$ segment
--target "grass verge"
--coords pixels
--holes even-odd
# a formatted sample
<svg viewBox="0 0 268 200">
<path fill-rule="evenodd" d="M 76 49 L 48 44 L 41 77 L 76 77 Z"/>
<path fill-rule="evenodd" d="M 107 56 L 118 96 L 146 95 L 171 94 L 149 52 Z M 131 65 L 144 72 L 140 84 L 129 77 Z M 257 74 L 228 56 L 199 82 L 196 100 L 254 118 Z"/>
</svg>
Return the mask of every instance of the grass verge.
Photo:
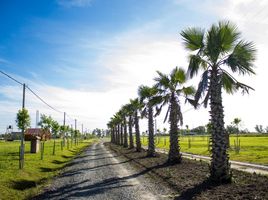
<svg viewBox="0 0 268 200">
<path fill-rule="evenodd" d="M 61 150 L 60 140 L 56 140 L 55 155 L 53 155 L 53 150 L 54 142 L 53 140 L 45 142 L 44 157 L 42 161 L 40 152 L 36 154 L 30 154 L 30 143 L 26 141 L 25 147 L 26 151 L 25 156 L 25 163 L 23 171 L 18 169 L 19 163 L 19 156 L 18 152 L 20 143 L 19 141 L 8 142 L 0 141 L 0 199 L 13 199 L 11 200 L 20 199 L 28 199 L 34 196 L 40 192 L 43 188 L 49 184 L 51 179 L 60 173 L 61 169 L 77 155 L 94 142 L 94 139 L 81 142 L 77 145 L 71 144 L 68 150 L 66 146 Z"/>
<path fill-rule="evenodd" d="M 234 149 L 234 142 L 236 139 L 236 135 L 230 135 L 230 146 L 229 151 L 230 159 L 232 160 L 244 162 L 255 163 L 259 164 L 268 165 L 268 136 L 263 135 L 259 136 L 251 135 L 243 135 L 239 136 L 241 147 L 240 152 L 236 153 Z M 209 156 L 210 152 L 208 146 L 209 137 L 205 135 L 203 136 L 186 136 L 180 137 L 180 143 L 181 151 L 186 153 L 190 153 Z M 169 136 L 156 136 L 155 139 L 155 144 L 157 148 L 169 149 Z M 148 144 L 148 137 L 143 136 L 141 139 L 142 145 L 147 146 Z"/>
<path fill-rule="evenodd" d="M 209 167 L 206 162 L 183 159 L 182 164 L 172 165 L 166 165 L 167 155 L 159 153 L 157 157 L 150 158 L 146 157 L 146 151 L 139 152 L 139 153 L 134 150 L 126 149 L 122 147 L 111 144 L 106 144 L 114 151 L 118 154 L 123 155 L 131 161 L 129 162 L 136 167 L 143 170 L 155 179 L 159 179 L 163 184 L 167 184 L 178 193 L 169 195 L 172 199 L 181 200 L 195 199 L 202 200 L 216 199 L 219 200 L 234 199 L 238 200 L 247 199 L 261 200 L 268 199 L 268 184 L 267 186 L 268 177 L 242 172 L 235 170 L 232 171 L 233 175 L 233 183 L 221 185 L 216 185 L 207 181 L 207 177 L 209 176 Z"/>
</svg>

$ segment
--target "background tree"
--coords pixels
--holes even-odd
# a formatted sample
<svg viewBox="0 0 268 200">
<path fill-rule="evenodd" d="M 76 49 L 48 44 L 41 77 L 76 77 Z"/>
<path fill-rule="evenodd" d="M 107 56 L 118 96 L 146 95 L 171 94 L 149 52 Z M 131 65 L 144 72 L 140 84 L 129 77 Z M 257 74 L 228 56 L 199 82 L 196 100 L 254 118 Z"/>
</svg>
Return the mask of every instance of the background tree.
<svg viewBox="0 0 268 200">
<path fill-rule="evenodd" d="M 24 109 L 22 109 L 18 111 L 16 119 L 16 123 L 18 128 L 19 129 L 23 131 L 27 129 L 29 126 L 30 128 L 30 122 L 31 124 L 30 118 L 30 114 L 29 116 L 28 110 Z"/>
<path fill-rule="evenodd" d="M 58 122 L 54 120 L 52 120 L 51 125 L 51 129 L 53 137 L 55 138 L 59 137 L 60 126 Z"/>
<path fill-rule="evenodd" d="M 238 81 L 231 73 L 232 72 L 244 75 L 247 74 L 255 74 L 253 67 L 253 63 L 255 60 L 255 49 L 252 43 L 241 40 L 240 37 L 241 33 L 237 31 L 237 27 L 229 22 L 220 22 L 217 24 L 212 25 L 207 32 L 199 28 L 189 28 L 181 32 L 186 49 L 190 51 L 188 73 L 191 78 L 196 75 L 197 75 L 200 70 L 204 70 L 195 97 L 195 107 L 201 97 L 204 96 L 204 105 L 207 106 L 209 99 L 211 112 L 210 110 L 212 129 L 212 155 L 210 177 L 213 180 L 217 182 L 229 182 L 231 178 L 229 159 L 227 148 L 226 132 L 224 126 L 224 118 L 222 100 L 222 88 L 224 88 L 226 92 L 231 94 L 235 92 L 239 89 L 242 89 L 242 93 L 247 92 L 252 88 Z"/>
</svg>

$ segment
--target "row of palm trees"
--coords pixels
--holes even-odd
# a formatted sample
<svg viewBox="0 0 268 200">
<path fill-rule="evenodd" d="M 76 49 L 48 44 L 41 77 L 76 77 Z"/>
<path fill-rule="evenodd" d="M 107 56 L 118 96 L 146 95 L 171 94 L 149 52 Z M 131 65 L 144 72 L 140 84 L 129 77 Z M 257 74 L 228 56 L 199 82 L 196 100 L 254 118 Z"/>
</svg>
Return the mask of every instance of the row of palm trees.
<svg viewBox="0 0 268 200">
<path fill-rule="evenodd" d="M 210 172 L 210 176 L 211 180 L 220 183 L 231 181 L 231 176 L 228 152 L 228 135 L 225 130 L 224 125 L 224 111 L 222 103 L 222 89 L 231 94 L 240 89 L 244 92 L 248 92 L 253 88 L 238 81 L 231 73 L 246 74 L 254 74 L 255 49 L 253 43 L 245 41 L 240 39 L 241 33 L 238 31 L 236 26 L 227 21 L 223 21 L 213 25 L 206 31 L 199 28 L 187 28 L 181 32 L 185 47 L 189 52 L 189 63 L 187 73 L 184 69 L 176 67 L 170 74 L 164 74 L 158 71 L 157 76 L 154 80 L 155 84 L 151 87 L 142 85 L 138 89 L 138 97 L 122 107 L 111 119 L 107 125 L 111 131 L 111 142 L 125 147 L 134 148 L 132 127 L 135 126 L 136 148 L 137 151 L 141 151 L 141 147 L 139 127 L 139 121 L 140 117 L 146 117 L 148 120 L 148 125 L 149 137 L 147 154 L 150 156 L 155 156 L 154 133 L 154 129 L 153 118 L 160 114 L 163 106 L 168 106 L 165 121 L 168 119 L 170 126 L 169 132 L 170 138 L 170 145 L 167 163 L 180 163 L 182 159 L 181 157 L 178 134 L 179 130 L 178 126 L 183 124 L 183 116 L 181 110 L 181 101 L 183 100 L 191 104 L 196 108 L 202 103 L 206 108 L 209 102 L 210 108 L 210 114 L 212 149 Z M 192 78 L 202 71 L 201 79 L 196 89 L 191 86 L 186 86 L 188 79 Z M 128 142 L 128 134 L 129 136 L 129 145 Z"/>
</svg>

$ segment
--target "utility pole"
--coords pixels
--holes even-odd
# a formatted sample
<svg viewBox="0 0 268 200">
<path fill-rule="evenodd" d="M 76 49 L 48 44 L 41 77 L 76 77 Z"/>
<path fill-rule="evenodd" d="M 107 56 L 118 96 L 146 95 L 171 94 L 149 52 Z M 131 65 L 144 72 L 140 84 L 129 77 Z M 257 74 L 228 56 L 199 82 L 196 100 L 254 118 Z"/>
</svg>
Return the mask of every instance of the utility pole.
<svg viewBox="0 0 268 200">
<path fill-rule="evenodd" d="M 22 128 L 21 136 L 21 140 L 20 153 L 19 168 L 22 169 L 23 169 L 24 165 L 24 128 Z M 22 111 L 25 107 L 25 84 L 23 84 L 23 92 L 22 107 Z"/>
<path fill-rule="evenodd" d="M 83 124 L 81 125 L 82 127 L 82 131 L 81 132 L 83 136 L 83 131 L 84 133 L 83 128 Z"/>
<path fill-rule="evenodd" d="M 75 145 L 77 145 L 77 120 L 75 118 Z"/>
<path fill-rule="evenodd" d="M 66 132 L 65 125 L 66 121 L 65 123 L 66 119 L 66 112 L 64 112 L 63 126 L 63 135 L 64 133 L 63 138 L 63 145 L 65 146 L 66 137 L 66 133 L 65 130 Z"/>
</svg>

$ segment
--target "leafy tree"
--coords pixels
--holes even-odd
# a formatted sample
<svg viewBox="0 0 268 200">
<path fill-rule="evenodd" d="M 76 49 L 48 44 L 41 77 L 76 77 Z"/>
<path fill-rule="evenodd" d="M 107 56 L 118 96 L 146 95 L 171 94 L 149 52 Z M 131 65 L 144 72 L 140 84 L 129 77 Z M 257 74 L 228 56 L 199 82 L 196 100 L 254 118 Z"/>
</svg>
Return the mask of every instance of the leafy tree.
<svg viewBox="0 0 268 200">
<path fill-rule="evenodd" d="M 30 116 L 28 112 L 28 110 L 23 108 L 24 109 L 19 110 L 17 114 L 16 120 L 17 126 L 20 130 L 24 131 L 25 130 L 29 127 L 30 127 Z"/>
<path fill-rule="evenodd" d="M 156 83 L 157 93 L 160 102 L 160 106 L 157 110 L 157 114 L 160 113 L 163 106 L 168 105 L 168 109 L 165 117 L 164 122 L 168 119 L 170 126 L 169 134 L 170 136 L 170 145 L 168 159 L 168 163 L 180 163 L 181 159 L 180 148 L 178 138 L 179 130 L 178 128 L 179 122 L 182 127 L 183 123 L 183 116 L 181 111 L 180 100 L 182 97 L 188 100 L 188 96 L 194 95 L 195 89 L 192 87 L 186 87 L 182 86 L 187 82 L 186 73 L 182 68 L 176 68 L 172 70 L 171 74 L 169 75 L 164 74 L 158 71 L 158 77 L 155 78 Z"/>
<path fill-rule="evenodd" d="M 189 59 L 188 73 L 190 77 L 196 76 L 201 69 L 203 72 L 195 97 L 195 107 L 201 97 L 204 96 L 204 106 L 206 107 L 210 99 L 212 134 L 212 156 L 210 174 L 211 180 L 221 183 L 231 181 L 229 158 L 227 150 L 228 146 L 226 138 L 226 132 L 224 126 L 224 118 L 222 100 L 222 87 L 228 93 L 232 94 L 238 90 L 241 89 L 243 93 L 246 92 L 253 88 L 240 82 L 233 76 L 231 72 L 244 75 L 247 74 L 255 74 L 253 67 L 253 63 L 255 60 L 255 49 L 253 43 L 244 41 L 240 39 L 241 34 L 234 25 L 229 22 L 220 22 L 211 26 L 208 31 L 198 28 L 189 28 L 181 32 L 181 36 L 183 37 L 185 47 L 191 52 Z"/>
<path fill-rule="evenodd" d="M 41 114 L 39 125 L 39 127 L 40 125 L 42 129 L 49 131 L 51 131 L 52 126 L 53 122 L 53 120 L 51 116 L 47 116 L 43 114 Z"/>
<path fill-rule="evenodd" d="M 236 126 L 232 125 L 227 125 L 226 130 L 227 133 L 229 134 L 233 134 L 238 132 L 239 131 Z"/>
<path fill-rule="evenodd" d="M 264 130 L 262 125 L 257 125 L 256 124 L 255 129 L 258 133 L 264 133 Z"/>
<path fill-rule="evenodd" d="M 51 130 L 54 137 L 54 138 L 58 137 L 58 133 L 59 133 L 61 127 L 60 126 L 58 122 L 54 120 L 52 120 L 51 125 Z"/>
</svg>

